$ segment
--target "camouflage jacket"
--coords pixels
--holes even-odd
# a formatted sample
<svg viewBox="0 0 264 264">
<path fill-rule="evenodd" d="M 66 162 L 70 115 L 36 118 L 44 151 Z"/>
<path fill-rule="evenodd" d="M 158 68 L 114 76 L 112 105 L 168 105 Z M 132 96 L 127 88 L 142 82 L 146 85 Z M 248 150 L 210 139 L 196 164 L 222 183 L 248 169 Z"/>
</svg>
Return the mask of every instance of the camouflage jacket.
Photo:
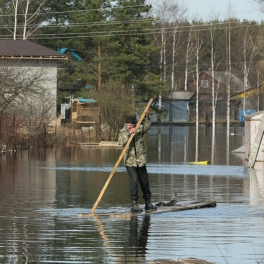
<svg viewBox="0 0 264 264">
<path fill-rule="evenodd" d="M 149 116 L 148 116 L 144 118 L 144 124 L 140 126 L 137 130 L 137 132 L 134 136 L 124 156 L 124 163 L 126 166 L 133 167 L 137 167 L 137 166 L 141 167 L 145 165 L 147 160 L 146 159 L 146 154 L 144 144 L 144 135 L 146 131 L 150 129 L 151 125 L 151 120 Z M 120 131 L 118 140 L 120 144 L 121 144 L 124 148 L 130 136 L 130 132 L 126 129 L 125 125 Z"/>
</svg>

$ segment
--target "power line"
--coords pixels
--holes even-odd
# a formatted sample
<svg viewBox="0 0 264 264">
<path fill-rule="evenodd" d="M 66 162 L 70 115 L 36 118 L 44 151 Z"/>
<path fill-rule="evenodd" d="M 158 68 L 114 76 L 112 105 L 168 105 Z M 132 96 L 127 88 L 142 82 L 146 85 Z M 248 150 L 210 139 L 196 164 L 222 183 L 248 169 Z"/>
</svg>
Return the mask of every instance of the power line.
<svg viewBox="0 0 264 264">
<path fill-rule="evenodd" d="M 140 7 L 144 7 L 147 5 L 132 5 L 130 6 L 118 6 L 101 8 L 91 9 L 85 9 L 73 10 L 61 11 L 51 12 L 49 11 L 45 12 L 41 12 L 37 13 L 37 15 L 41 15 L 58 14 L 62 14 L 81 13 L 85 13 L 95 11 L 100 11 L 112 9 L 122 9 Z M 244 10 L 246 11 L 241 11 L 235 13 L 241 14 L 248 13 L 254 13 L 258 11 L 254 10 Z M 12 17 L 15 15 L 11 14 L 0 14 L 0 17 Z M 20 14 L 17 14 L 17 16 L 25 16 L 24 12 Z M 35 13 L 28 13 L 27 16 L 36 15 Z M 205 17 L 203 16 L 199 16 L 198 19 L 202 19 Z M 212 15 L 211 18 L 213 17 Z"/>
<path fill-rule="evenodd" d="M 56 24 L 52 23 L 48 24 L 45 24 L 41 26 L 40 24 L 29 24 L 28 27 L 33 28 L 44 28 L 57 27 L 66 28 L 70 27 L 87 26 L 106 26 L 120 24 L 125 24 L 140 23 L 145 22 L 150 23 L 148 22 L 153 22 L 153 19 L 145 19 L 143 20 L 125 20 L 121 21 L 117 20 L 101 22 L 95 22 L 77 23 L 71 23 L 59 24 L 61 23 Z M 7 28 L 13 27 L 13 25 L 2 25 L 0 28 Z M 17 28 L 24 28 L 24 24 L 17 24 Z"/>
<path fill-rule="evenodd" d="M 92 25 L 101 26 L 106 26 L 118 24 L 140 23 L 148 22 L 146 23 L 153 22 L 158 24 L 158 23 L 163 21 L 165 21 L 161 19 L 149 18 L 145 18 L 147 19 L 133 20 L 116 20 L 101 22 L 95 22 L 77 23 L 79 22 L 73 23 L 65 23 L 63 24 L 59 23 L 55 24 L 53 23 L 41 25 L 39 24 L 29 24 L 28 26 L 31 28 L 40 28 L 59 27 L 63 27 L 68 28 L 66 27 L 83 26 L 94 26 Z M 174 27 L 179 29 L 188 28 L 210 26 L 225 25 L 241 23 L 242 22 L 234 21 L 226 21 L 222 22 L 218 22 L 214 23 L 209 22 L 201 24 L 182 25 L 181 26 L 182 22 L 178 23 L 176 23 Z M 13 27 L 13 25 L 2 25 L 0 28 Z M 24 28 L 24 24 L 17 24 L 18 29 L 19 28 Z M 249 24 L 246 26 L 254 26 L 257 24 Z M 168 23 L 166 24 L 171 24 L 172 26 L 172 23 Z M 45 23 L 45 20 L 44 22 L 41 23 Z"/>
<path fill-rule="evenodd" d="M 213 25 L 215 26 L 215 30 L 222 30 L 239 28 L 256 26 L 256 24 L 247 24 L 233 25 L 238 23 L 235 21 L 233 22 L 218 22 L 214 24 L 209 23 L 205 24 L 191 25 L 185 25 L 181 26 L 177 25 L 172 27 L 149 28 L 137 30 L 121 30 L 111 31 L 107 30 L 107 31 L 102 30 L 93 32 L 94 31 L 84 32 L 71 32 L 57 33 L 43 34 L 45 33 L 39 34 L 35 33 L 33 37 L 28 37 L 28 39 L 47 39 L 49 35 L 53 38 L 70 39 L 73 37 L 81 38 L 86 37 L 90 38 L 94 36 L 108 37 L 115 36 L 123 35 L 128 36 L 133 36 L 145 34 L 159 34 L 161 30 L 165 30 L 165 34 L 184 32 L 191 30 L 194 32 L 209 31 L 212 29 Z M 89 24 L 81 24 L 77 23 L 66 28 L 65 29 L 73 28 L 77 26 L 89 26 Z M 1 35 L 1 38 L 11 38 L 11 35 Z M 123 23 L 126 21 L 113 21 L 113 24 Z M 0 27 L 1 28 L 12 30 L 13 27 Z M 137 20 L 126 20 L 129 22 L 137 22 Z M 18 26 L 18 28 L 25 28 L 22 26 Z M 44 29 L 48 26 L 43 26 L 42 29 Z M 226 27 L 216 27 L 221 25 Z M 141 19 L 138 23 L 142 23 Z M 111 25 L 111 22 L 107 23 Z M 22 35 L 17 35 L 18 37 L 21 36 Z"/>
<path fill-rule="evenodd" d="M 156 29 L 156 28 L 152 29 L 147 29 L 143 30 L 140 32 L 137 31 L 133 33 L 124 33 L 128 31 L 109 31 L 101 32 L 103 31 L 97 32 L 85 32 L 69 33 L 43 34 L 34 34 L 34 36 L 30 37 L 27 38 L 30 39 L 50 39 L 59 38 L 63 39 L 80 38 L 91 38 L 95 36 L 103 37 L 122 36 L 134 36 L 143 35 L 160 34 L 160 32 L 161 28 Z M 196 30 L 191 30 L 194 32 L 209 31 L 212 29 L 198 29 Z M 231 27 L 231 29 L 247 27 L 244 25 L 240 25 L 242 26 L 235 26 Z M 226 28 L 217 28 L 217 30 L 219 29 L 226 30 L 224 29 L 229 29 L 229 27 L 224 27 Z M 172 31 L 170 30 L 171 31 L 166 31 L 166 33 L 174 33 L 173 29 Z M 6 37 L 10 36 L 11 39 L 11 35 L 2 35 L 2 37 Z M 187 32 L 187 30 L 183 31 L 180 32 Z M 19 36 L 18 34 L 17 37 Z"/>
<path fill-rule="evenodd" d="M 75 32 L 53 33 L 48 34 L 44 33 L 39 34 L 35 34 L 31 37 L 28 37 L 28 39 L 48 39 L 59 38 L 63 39 L 80 38 L 85 38 L 83 37 L 91 38 L 95 36 L 103 37 L 120 36 L 136 36 L 145 34 L 146 35 L 155 34 L 159 34 L 163 30 L 168 30 L 164 32 L 167 34 L 170 33 L 175 33 L 175 28 L 177 33 L 182 32 L 189 32 L 189 30 L 182 30 L 185 28 L 191 28 L 192 32 L 203 32 L 211 30 L 211 25 L 209 24 L 205 26 L 210 26 L 210 28 L 205 28 L 204 29 L 205 25 L 197 25 L 204 28 L 196 28 L 196 24 L 195 26 L 178 27 L 172 28 L 174 27 L 158 28 L 151 28 L 141 29 L 140 31 L 136 30 L 124 30 L 108 31 L 110 30 L 105 31 L 101 31 L 91 32 L 93 31 L 85 32 Z M 220 27 L 214 29 L 217 30 L 236 29 L 241 28 L 255 26 L 251 24 L 249 25 L 245 25 L 229 26 L 227 22 L 222 25 L 228 25 L 225 27 Z M 11 35 L 1 35 L 1 38 L 10 38 L 14 36 L 10 34 Z M 17 35 L 17 37 L 22 37 L 22 35 Z M 128 32 L 130 33 L 125 33 Z"/>
<path fill-rule="evenodd" d="M 102 8 L 92 9 L 86 10 L 88 9 L 80 10 L 73 10 L 63 11 L 51 12 L 49 11 L 45 12 L 41 12 L 37 13 L 37 15 L 41 15 L 58 14 L 76 13 L 84 13 L 94 11 L 101 11 L 105 9 L 105 10 L 110 9 L 122 9 L 131 8 L 140 7 L 144 7 L 147 5 L 133 5 L 131 6 L 118 6 Z M 12 17 L 15 16 L 11 14 L 9 15 L 5 15 L 1 14 L 0 17 Z M 35 13 L 29 13 L 26 15 L 30 16 L 35 15 Z M 25 16 L 25 14 L 23 13 L 21 14 L 17 14 L 17 16 Z"/>
</svg>

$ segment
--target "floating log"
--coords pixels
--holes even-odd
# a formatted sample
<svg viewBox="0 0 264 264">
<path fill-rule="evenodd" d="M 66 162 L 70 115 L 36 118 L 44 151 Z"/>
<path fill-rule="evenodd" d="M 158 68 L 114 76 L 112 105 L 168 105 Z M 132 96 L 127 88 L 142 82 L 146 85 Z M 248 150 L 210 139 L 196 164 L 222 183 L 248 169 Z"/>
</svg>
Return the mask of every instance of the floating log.
<svg viewBox="0 0 264 264">
<path fill-rule="evenodd" d="M 89 213 L 91 214 L 83 213 L 78 213 L 78 217 L 94 217 L 98 216 L 100 217 L 121 218 L 130 218 L 136 216 L 142 216 L 150 214 L 157 214 L 169 212 L 174 212 L 186 210 L 197 209 L 205 208 L 210 207 L 216 207 L 216 201 L 180 201 L 174 206 L 161 206 L 157 207 L 157 210 L 145 211 L 144 211 L 140 213 L 118 212 L 100 213 L 94 214 L 96 213 Z"/>
</svg>

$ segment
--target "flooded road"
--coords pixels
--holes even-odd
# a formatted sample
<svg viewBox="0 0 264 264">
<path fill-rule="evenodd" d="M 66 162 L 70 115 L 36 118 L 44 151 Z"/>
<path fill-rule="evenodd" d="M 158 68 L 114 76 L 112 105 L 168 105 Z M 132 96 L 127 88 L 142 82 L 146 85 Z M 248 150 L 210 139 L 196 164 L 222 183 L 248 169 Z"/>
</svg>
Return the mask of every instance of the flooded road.
<svg viewBox="0 0 264 264">
<path fill-rule="evenodd" d="M 256 169 L 248 169 L 244 167 L 244 156 L 240 154 L 232 154 L 231 151 L 243 145 L 243 128 L 237 127 L 231 128 L 230 143 L 226 144 L 225 128 L 217 126 L 215 150 L 211 150 L 211 128 L 201 127 L 199 131 L 199 143 L 198 160 L 214 160 L 214 164 L 206 166 L 187 164 L 195 159 L 195 127 L 157 127 L 153 126 L 146 138 L 146 144 L 148 159 L 148 169 L 153 202 L 168 201 L 174 196 L 174 189 L 178 190 L 178 200 L 215 200 L 218 207 L 167 213 L 122 219 L 92 217 L 88 218 L 78 218 L 77 213 L 90 213 L 93 206 L 120 154 L 122 149 L 100 149 L 84 147 L 61 148 L 42 151 L 18 152 L 14 158 L 8 153 L 0 156 L 1 171 L 0 176 L 0 263 L 146 263 L 151 260 L 193 258 L 202 259 L 214 263 L 264 263 L 264 185 L 263 164 L 256 163 Z M 129 211 L 130 206 L 129 193 L 129 180 L 122 163 L 116 172 L 95 212 Z M 139 204 L 143 206 L 143 200 L 140 195 Z"/>
</svg>

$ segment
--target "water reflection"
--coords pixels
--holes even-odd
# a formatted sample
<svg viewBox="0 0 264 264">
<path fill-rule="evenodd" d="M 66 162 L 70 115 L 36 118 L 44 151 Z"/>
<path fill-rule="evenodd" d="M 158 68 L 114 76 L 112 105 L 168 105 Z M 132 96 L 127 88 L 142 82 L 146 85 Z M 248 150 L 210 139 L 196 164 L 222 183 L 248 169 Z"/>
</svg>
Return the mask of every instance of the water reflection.
<svg viewBox="0 0 264 264">
<path fill-rule="evenodd" d="M 250 169 L 249 171 L 250 177 L 250 203 L 253 205 L 261 205 L 264 209 L 264 170 L 263 163 L 257 162 L 256 161 L 254 169 Z"/>
<path fill-rule="evenodd" d="M 232 154 L 232 159 L 230 159 L 230 152 L 243 145 L 243 128 L 239 127 L 230 127 L 231 135 L 228 140 L 226 137 L 226 127 L 216 127 L 216 132 L 214 144 L 212 149 L 212 134 L 211 127 L 203 126 L 199 126 L 198 137 L 198 149 L 196 146 L 196 135 L 195 126 L 191 127 L 187 126 L 179 127 L 166 126 L 162 127 L 152 127 L 147 138 L 148 155 L 148 159 L 157 162 L 171 161 L 176 162 L 188 162 L 195 161 L 196 156 L 198 160 L 210 160 L 214 157 L 214 164 L 235 165 L 233 164 L 244 165 L 244 159 L 241 160 Z"/>
<path fill-rule="evenodd" d="M 141 261 L 145 260 L 145 257 L 147 249 L 147 242 L 149 233 L 150 225 L 150 215 L 147 215 L 143 217 L 143 220 L 140 228 L 138 217 L 132 217 L 130 221 L 130 235 L 129 246 L 134 249 L 133 250 L 136 255 L 135 256 L 131 256 L 131 259 L 125 259 L 128 261 L 132 262 Z M 140 230 L 139 232 L 138 234 L 138 230 Z"/>
<path fill-rule="evenodd" d="M 135 263 L 158 259 L 174 259 L 192 257 L 202 259 L 216 263 L 255 263 L 264 261 L 264 199 L 263 166 L 257 162 L 255 170 L 247 170 L 244 166 L 244 158 L 230 153 L 227 160 L 226 131 L 221 127 L 217 128 L 214 155 L 214 165 L 209 166 L 189 165 L 188 162 L 195 160 L 195 127 L 167 127 L 153 127 L 146 138 L 146 144 L 148 159 L 148 167 L 153 201 L 169 201 L 174 194 L 174 190 L 178 188 L 178 200 L 217 200 L 217 207 L 127 219 L 93 218 L 77 218 L 77 213 L 89 213 L 120 154 L 121 149 L 95 149 L 79 147 L 22 152 L 13 157 L 8 154 L 0 157 L 0 263 Z M 122 211 L 129 210 L 130 205 L 129 194 L 129 179 L 124 167 L 120 165 L 98 207 L 97 212 Z M 199 160 L 209 160 L 212 154 L 210 129 L 201 126 L 199 130 Z M 229 151 L 233 150 L 243 145 L 243 136 L 239 128 L 230 128 L 235 135 L 229 138 Z M 138 203 L 142 206 L 144 202 L 141 196 Z"/>
</svg>

